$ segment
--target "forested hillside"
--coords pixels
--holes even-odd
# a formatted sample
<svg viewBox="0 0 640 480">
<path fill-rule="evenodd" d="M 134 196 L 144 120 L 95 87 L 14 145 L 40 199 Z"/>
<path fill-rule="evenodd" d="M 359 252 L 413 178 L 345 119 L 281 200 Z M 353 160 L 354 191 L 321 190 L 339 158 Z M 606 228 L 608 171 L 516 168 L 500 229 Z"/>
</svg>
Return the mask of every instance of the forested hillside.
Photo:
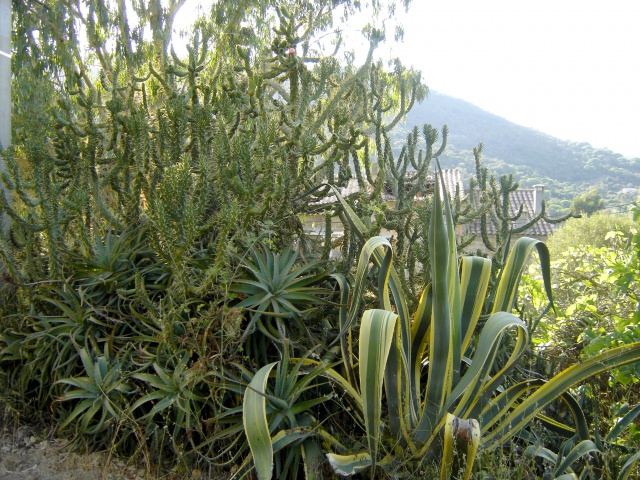
<svg viewBox="0 0 640 480">
<path fill-rule="evenodd" d="M 554 213 L 567 212 L 573 197 L 585 191 L 587 187 L 597 186 L 608 207 L 615 209 L 623 208 L 636 198 L 640 182 L 640 158 L 630 159 L 606 149 L 598 149 L 585 142 L 578 143 L 561 140 L 538 131 L 518 125 L 498 116 L 485 111 L 467 102 L 431 91 L 427 99 L 414 107 L 407 117 L 405 123 L 398 128 L 393 139 L 394 145 L 399 145 L 410 128 L 428 123 L 440 129 L 443 124 L 449 126 L 449 145 L 440 159 L 444 167 L 459 167 L 468 175 L 472 173 L 474 166 L 472 148 L 480 142 L 484 142 L 483 161 L 495 174 L 513 173 L 522 187 L 529 187 L 541 183 L 546 186 L 548 204 Z"/>
</svg>

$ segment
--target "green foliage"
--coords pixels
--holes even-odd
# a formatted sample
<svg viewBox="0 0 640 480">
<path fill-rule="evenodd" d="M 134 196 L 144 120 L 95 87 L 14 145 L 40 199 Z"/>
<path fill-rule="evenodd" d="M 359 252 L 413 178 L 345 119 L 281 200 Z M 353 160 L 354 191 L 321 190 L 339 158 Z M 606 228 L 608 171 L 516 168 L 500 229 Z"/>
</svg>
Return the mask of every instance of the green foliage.
<svg viewBox="0 0 640 480">
<path fill-rule="evenodd" d="M 570 218 L 557 229 L 547 242 L 552 258 L 558 257 L 570 249 L 583 246 L 616 248 L 616 244 L 624 243 L 632 237 L 631 229 L 633 225 L 633 221 L 629 214 L 611 214 L 598 212 L 586 217 Z M 624 237 L 615 236 L 607 238 L 608 232 L 620 232 Z"/>
<path fill-rule="evenodd" d="M 542 296 L 552 295 L 545 246 L 528 238 L 514 245 L 511 256 L 494 261 L 492 285 L 491 260 L 465 257 L 458 262 L 454 224 L 486 214 L 510 224 L 503 198 L 517 185 L 512 176 L 495 181 L 477 164 L 483 197 L 477 206 L 440 196 L 441 185 L 429 172 L 432 159 L 444 155 L 449 129 L 415 128 L 396 155 L 391 132 L 411 107 L 427 93 L 418 73 L 395 62 L 389 72 L 372 55 L 385 34 L 379 21 L 366 30 L 371 46 L 366 62 L 357 68 L 321 46 L 339 6 L 347 16 L 359 8 L 359 1 L 216 2 L 195 24 L 185 56 L 176 54 L 172 28 L 182 0 L 137 2 L 127 11 L 124 1 L 16 2 L 15 6 L 14 147 L 1 153 L 7 165 L 0 208 L 13 219 L 10 231 L 0 236 L 0 255 L 5 283 L 0 286 L 0 368 L 3 392 L 26 413 L 50 411 L 61 430 L 73 430 L 78 441 L 128 454 L 142 449 L 151 461 L 213 466 L 246 478 L 255 470 L 260 478 L 327 478 L 331 467 L 344 472 L 379 466 L 389 472 L 425 471 L 437 463 L 442 476 L 469 475 L 479 448 L 496 446 L 515 435 L 533 437 L 527 429 L 534 417 L 568 435 L 575 432 L 541 415 L 542 407 L 560 395 L 573 415 L 581 441 L 585 431 L 580 410 L 564 391 L 587 376 L 632 361 L 635 343 L 599 353 L 547 383 L 519 377 L 516 370 L 529 344 L 525 322 L 512 313 L 519 276 L 533 248 L 538 250 L 543 268 Z M 336 265 L 320 260 L 298 218 L 317 213 L 341 218 L 345 226 L 342 261 Z M 638 258 L 611 264 L 620 294 L 635 296 Z M 623 441 L 632 436 L 634 415 L 620 412 L 620 427 Z M 354 178 L 361 190 L 345 199 L 337 192 Z M 396 232 L 395 245 L 375 235 L 382 227 Z M 373 2 L 379 20 L 386 4 Z M 383 197 L 390 192 L 396 201 L 390 206 Z M 319 246 L 328 257 L 329 240 Z M 376 159 L 381 172 L 372 175 Z"/>
<path fill-rule="evenodd" d="M 558 454 L 556 454 L 543 447 L 529 446 L 525 451 L 525 455 L 541 457 L 553 466 L 545 472 L 545 478 L 558 479 L 577 479 L 578 477 L 571 468 L 572 464 L 578 461 L 583 457 L 587 457 L 592 453 L 599 452 L 598 448 L 592 440 L 583 440 L 575 445 L 575 440 L 571 439 L 563 443 Z"/>
<path fill-rule="evenodd" d="M 583 193 L 573 198 L 571 205 L 572 211 L 579 214 L 584 214 L 588 216 L 592 215 L 595 212 L 604 208 L 605 203 L 597 188 L 594 187 Z"/>
<path fill-rule="evenodd" d="M 107 356 L 99 356 L 94 362 L 86 350 L 80 348 L 79 353 L 87 376 L 59 380 L 59 383 L 68 384 L 76 389 L 66 389 L 59 401 L 81 400 L 76 406 L 73 411 L 69 413 L 59 427 L 63 428 L 75 422 L 77 431 L 86 435 L 95 436 L 102 433 L 108 428 L 113 427 L 126 419 L 125 413 L 128 407 L 125 395 L 133 393 L 132 385 L 122 378 L 122 362 L 115 363 Z"/>
<path fill-rule="evenodd" d="M 556 254 L 551 265 L 553 276 L 557 283 L 555 302 L 557 315 L 553 322 L 541 321 L 537 342 L 543 344 L 546 352 L 557 365 L 567 365 L 615 346 L 638 342 L 638 303 L 637 224 L 621 217 L 600 214 L 586 219 L 573 219 L 557 232 L 558 238 L 552 238 L 550 242 Z M 626 366 L 612 372 L 612 382 L 625 385 L 639 381 L 638 364 Z M 527 280 L 525 298 L 541 308 L 544 297 L 540 297 L 539 288 L 535 286 L 536 280 Z M 589 244 L 592 235 L 601 235 L 596 240 L 596 246 Z M 616 226 L 625 230 L 605 231 Z"/>
<path fill-rule="evenodd" d="M 231 381 L 246 385 L 255 361 L 278 359 L 285 336 L 312 331 L 308 308 L 322 306 L 328 293 L 318 287 L 327 275 L 318 262 L 299 267 L 297 250 L 286 246 L 306 243 L 298 216 L 320 208 L 332 213 L 336 203 L 323 202 L 332 192 L 320 186 L 329 181 L 344 186 L 352 174 L 348 162 L 357 158 L 362 180 L 370 177 L 369 135 L 390 129 L 425 92 L 418 73 L 396 64 L 390 73 L 372 56 L 384 33 L 372 25 L 368 32 L 371 48 L 365 63 L 358 68 L 327 52 L 322 40 L 340 6 L 347 15 L 355 11 L 355 2 L 218 2 L 194 25 L 185 57 L 174 53 L 173 23 L 182 1 L 136 3 L 127 10 L 123 1 L 65 1 L 15 4 L 14 146 L 1 153 L 8 167 L 1 177 L 7 189 L 0 198 L 0 208 L 13 219 L 9 233 L 0 235 L 0 251 L 6 283 L 2 285 L 0 363 L 7 389 L 26 406 L 51 412 L 58 418 L 83 418 L 83 433 L 92 435 L 95 445 L 134 445 L 132 431 L 157 460 L 165 454 L 191 462 L 238 458 L 235 437 L 211 434 L 240 403 Z M 90 362 L 111 382 L 100 395 L 97 376 L 91 404 L 75 395 L 94 373 L 86 373 Z M 264 238 L 271 250 L 256 246 L 249 261 L 241 260 L 245 239 Z M 308 417 L 298 416 L 296 428 L 312 429 Z M 309 336 L 294 347 L 311 349 L 315 339 Z M 230 363 L 239 364 L 240 380 L 228 371 Z M 320 451 L 315 444 L 306 443 L 304 456 Z M 317 331 L 325 336 L 328 327 L 319 319 Z M 297 466 L 282 467 L 295 477 Z M 253 335 L 254 324 L 266 324 Z M 116 377 L 106 375 L 118 366 Z M 120 386 L 132 386 L 126 395 Z"/>
</svg>

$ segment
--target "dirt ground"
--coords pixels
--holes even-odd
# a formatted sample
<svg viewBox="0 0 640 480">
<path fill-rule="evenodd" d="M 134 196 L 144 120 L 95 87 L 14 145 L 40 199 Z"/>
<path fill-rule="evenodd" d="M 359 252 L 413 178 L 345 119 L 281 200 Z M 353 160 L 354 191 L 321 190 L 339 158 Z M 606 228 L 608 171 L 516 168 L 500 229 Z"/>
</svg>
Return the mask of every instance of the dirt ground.
<svg viewBox="0 0 640 480">
<path fill-rule="evenodd" d="M 163 471 L 159 473 L 158 468 L 151 468 L 141 460 L 115 458 L 106 452 L 84 454 L 71 451 L 69 440 L 56 437 L 45 428 L 22 425 L 5 412 L 0 404 L 0 480 L 189 480 L 220 479 L 220 475 L 202 472 L 198 470 L 187 472 Z"/>
<path fill-rule="evenodd" d="M 70 439 L 59 438 L 46 419 L 34 424 L 25 424 L 15 410 L 8 408 L 0 397 L 0 480 L 229 480 L 230 472 L 217 470 L 210 466 L 206 470 L 181 468 L 166 468 L 146 463 L 142 454 L 133 459 L 115 457 L 108 452 L 86 453 L 73 452 Z"/>
<path fill-rule="evenodd" d="M 67 440 L 56 438 L 45 439 L 41 432 L 36 432 L 32 427 L 22 426 L 12 431 L 5 427 L 0 433 L 0 479 L 7 480 L 115 480 L 123 479 L 132 480 L 147 480 L 153 478 L 145 469 L 135 465 L 129 465 L 124 460 L 109 458 L 107 453 L 78 454 L 69 451 Z"/>
</svg>

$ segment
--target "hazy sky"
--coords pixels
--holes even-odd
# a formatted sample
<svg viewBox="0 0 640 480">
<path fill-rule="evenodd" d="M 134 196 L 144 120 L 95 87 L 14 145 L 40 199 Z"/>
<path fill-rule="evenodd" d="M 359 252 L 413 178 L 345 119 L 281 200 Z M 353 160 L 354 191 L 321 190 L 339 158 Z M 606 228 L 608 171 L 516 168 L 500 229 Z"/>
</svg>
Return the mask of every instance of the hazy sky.
<svg viewBox="0 0 640 480">
<path fill-rule="evenodd" d="M 395 49 L 395 53 L 423 72 L 423 77 L 431 89 L 463 99 L 512 121 L 564 139 L 589 142 L 596 147 L 607 147 L 621 154 L 640 157 L 640 0 L 414 0 L 407 15 L 401 16 L 405 31 L 405 43 Z"/>
<path fill-rule="evenodd" d="M 399 19 L 405 30 L 404 43 L 393 47 L 393 53 L 422 71 L 425 83 L 433 90 L 465 100 L 516 123 L 568 140 L 589 142 L 595 147 L 605 147 L 627 156 L 640 156 L 640 0 L 413 0 L 408 15 L 398 6 Z M 190 0 L 207 5 L 212 0 Z"/>
</svg>

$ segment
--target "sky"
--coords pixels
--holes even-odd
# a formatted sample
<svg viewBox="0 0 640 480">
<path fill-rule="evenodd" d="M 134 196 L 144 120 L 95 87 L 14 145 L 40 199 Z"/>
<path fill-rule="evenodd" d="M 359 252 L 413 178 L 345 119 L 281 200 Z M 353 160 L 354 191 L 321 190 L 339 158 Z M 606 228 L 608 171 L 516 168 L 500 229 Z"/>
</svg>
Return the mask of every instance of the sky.
<svg viewBox="0 0 640 480">
<path fill-rule="evenodd" d="M 598 148 L 606 148 L 630 157 L 640 157 L 640 0 L 413 0 L 408 13 L 398 6 L 398 19 L 405 29 L 404 43 L 385 47 L 407 64 L 423 71 L 423 79 L 430 89 L 468 101 L 483 109 L 524 126 L 533 128 L 561 139 L 589 143 Z M 385 48 L 379 54 L 386 55 Z"/>
<path fill-rule="evenodd" d="M 566 140 L 590 142 L 594 147 L 607 148 L 624 155 L 640 157 L 640 0 L 414 0 L 407 15 L 399 16 L 405 31 L 404 43 L 393 48 L 395 54 L 422 71 L 424 80 L 430 89 L 465 100 L 511 121 Z"/>
</svg>

